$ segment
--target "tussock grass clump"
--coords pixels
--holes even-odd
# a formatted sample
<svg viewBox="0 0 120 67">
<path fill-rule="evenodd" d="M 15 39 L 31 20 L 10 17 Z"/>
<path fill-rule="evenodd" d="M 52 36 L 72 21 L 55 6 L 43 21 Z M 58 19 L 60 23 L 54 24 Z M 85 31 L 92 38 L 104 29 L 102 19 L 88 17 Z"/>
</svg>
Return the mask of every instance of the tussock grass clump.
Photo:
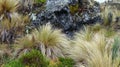
<svg viewBox="0 0 120 67">
<path fill-rule="evenodd" d="M 0 15 L 4 17 L 5 18 L 10 18 L 10 14 L 11 14 L 17 11 L 17 9 L 19 5 L 19 0 L 0 0 Z"/>
<path fill-rule="evenodd" d="M 77 33 L 76 35 L 79 37 L 81 37 L 81 39 L 89 41 L 90 40 L 91 40 L 93 33 L 92 31 L 91 33 L 91 28 L 89 26 L 88 28 L 84 27 L 84 30 L 83 30 L 79 32 L 80 34 Z M 76 36 L 75 38 L 77 38 Z"/>
<path fill-rule="evenodd" d="M 19 5 L 18 6 L 19 0 L 0 0 L 0 8 L 1 6 L 0 11 L 2 12 L 6 11 L 11 12 L 15 12 L 17 9 Z"/>
<path fill-rule="evenodd" d="M 103 24 L 106 26 L 113 25 L 115 22 L 117 16 L 116 13 L 117 9 L 114 8 L 114 9 L 109 6 L 106 6 L 104 10 L 104 11 L 101 12 L 101 16 L 103 20 Z M 117 12 L 117 14 L 118 14 L 118 13 Z"/>
<path fill-rule="evenodd" d="M 115 27 L 113 26 L 120 24 L 115 22 L 119 22 L 118 19 L 115 19 L 120 16 L 119 10 L 118 9 L 114 7 L 114 8 L 110 6 L 105 6 L 105 9 L 101 12 L 101 16 L 103 20 L 103 25 L 108 26 L 110 26 Z"/>
<path fill-rule="evenodd" d="M 33 34 L 34 35 L 37 42 L 39 46 L 39 48 L 44 56 L 45 54 L 46 56 L 51 58 L 62 57 L 64 56 L 62 50 L 63 50 L 67 47 L 69 47 L 68 43 L 69 45 L 69 43 L 66 36 L 64 36 L 66 35 L 62 33 L 61 30 L 56 29 L 52 29 L 51 25 L 48 25 L 48 24 L 44 26 L 39 29 L 39 31 L 35 30 Z"/>
<path fill-rule="evenodd" d="M 16 13 L 15 13 L 11 15 L 11 20 L 8 19 L 4 19 L 0 21 L 1 22 L 0 25 L 1 29 L 0 27 L 0 37 L 1 43 L 6 43 L 10 44 L 14 42 L 15 39 L 19 36 L 23 36 L 23 35 L 25 31 L 25 27 L 28 23 L 30 21 L 26 21 L 30 19 L 25 19 L 27 16 L 22 16 Z M 24 19 L 21 18 L 23 17 Z"/>
<path fill-rule="evenodd" d="M 25 26 L 26 26 L 29 19 L 29 17 L 27 16 L 23 16 L 17 13 L 17 11 L 19 4 L 19 0 L 0 0 L 0 39 L 1 43 L 5 43 L 10 44 L 14 42 L 15 38 L 17 38 L 19 35 L 19 37 L 23 35 L 25 30 Z"/>
<path fill-rule="evenodd" d="M 0 66 L 4 63 L 6 63 L 12 56 L 12 52 L 8 46 L 7 44 L 0 44 Z"/>
<path fill-rule="evenodd" d="M 11 15 L 11 19 L 6 19 L 2 20 L 0 24 L 1 24 L 2 29 L 7 29 L 8 30 L 19 27 L 23 27 L 28 23 L 26 21 L 30 19 L 26 19 L 25 18 L 27 18 L 27 16 L 23 16 L 16 13 L 15 13 Z M 24 18 L 25 19 L 21 19 L 23 18 Z"/>
<path fill-rule="evenodd" d="M 118 37 L 117 36 L 114 40 L 114 42 L 112 46 L 112 52 L 111 50 L 112 54 L 112 59 L 113 61 L 112 60 L 113 66 L 114 67 L 119 67 L 120 65 L 120 50 L 119 52 L 120 46 L 120 38 Z"/>
<path fill-rule="evenodd" d="M 85 34 L 77 33 L 76 34 L 75 38 L 72 42 L 73 46 L 74 45 L 71 49 L 70 47 L 70 51 L 69 53 L 71 58 L 75 60 L 73 61 L 76 61 L 76 65 L 77 64 L 83 63 L 84 66 L 84 63 L 86 67 L 116 67 L 120 66 L 118 65 L 119 61 L 117 56 L 117 59 L 113 60 L 112 59 L 112 54 L 113 56 L 112 49 L 113 49 L 112 46 L 114 42 L 114 37 L 118 35 L 111 35 L 111 37 L 108 37 L 105 35 L 107 30 L 103 29 L 102 29 L 97 32 L 93 32 L 95 31 L 89 30 L 92 32 L 92 36 L 90 33 L 88 34 L 90 37 L 89 39 L 87 35 L 86 37 L 86 32 L 88 32 L 87 30 L 83 31 Z"/>
<path fill-rule="evenodd" d="M 28 35 L 26 36 L 21 38 L 20 37 L 16 43 L 20 44 L 16 46 L 20 47 L 18 48 L 24 48 L 24 49 L 28 48 L 32 48 L 35 47 L 35 41 L 33 36 L 32 35 Z"/>
<path fill-rule="evenodd" d="M 66 36 L 64 36 L 66 35 L 62 33 L 61 30 L 55 29 L 53 29 L 51 25 L 47 24 L 48 25 L 45 25 L 41 27 L 37 30 L 37 29 L 32 32 L 32 34 L 28 35 L 27 36 L 22 38 L 23 39 L 18 40 L 18 44 L 25 47 L 29 47 L 26 49 L 35 49 L 40 50 L 43 55 L 46 56 L 51 59 L 57 59 L 57 57 L 64 57 L 65 49 L 69 47 L 69 42 Z"/>
</svg>

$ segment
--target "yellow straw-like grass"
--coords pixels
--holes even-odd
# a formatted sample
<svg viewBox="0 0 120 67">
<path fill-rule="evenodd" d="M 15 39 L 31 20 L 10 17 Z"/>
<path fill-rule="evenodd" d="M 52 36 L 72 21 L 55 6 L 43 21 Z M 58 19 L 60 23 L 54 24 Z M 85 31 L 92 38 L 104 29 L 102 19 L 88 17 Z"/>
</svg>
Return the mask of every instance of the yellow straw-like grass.
<svg viewBox="0 0 120 67">
<path fill-rule="evenodd" d="M 102 29 L 97 32 L 93 32 L 95 31 L 89 30 L 92 32 L 92 36 L 89 32 L 89 34 L 86 33 L 87 31 L 88 30 L 82 31 L 84 34 L 78 33 L 76 34 L 75 38 L 72 42 L 71 44 L 74 45 L 71 49 L 70 47 L 69 53 L 68 51 L 70 57 L 76 61 L 76 63 L 80 63 L 78 64 L 84 63 L 85 65 L 85 67 L 117 67 L 119 62 L 119 60 L 115 59 L 117 60 L 112 60 L 112 46 L 114 42 L 114 39 L 115 35 L 112 36 L 114 37 L 106 37 L 105 34 L 105 30 Z M 88 39 L 85 38 L 89 36 L 91 36 L 90 39 L 91 40 L 87 40 L 90 38 L 86 38 Z M 87 34 L 88 36 L 85 35 Z M 79 67 L 79 65 L 77 66 Z"/>
</svg>

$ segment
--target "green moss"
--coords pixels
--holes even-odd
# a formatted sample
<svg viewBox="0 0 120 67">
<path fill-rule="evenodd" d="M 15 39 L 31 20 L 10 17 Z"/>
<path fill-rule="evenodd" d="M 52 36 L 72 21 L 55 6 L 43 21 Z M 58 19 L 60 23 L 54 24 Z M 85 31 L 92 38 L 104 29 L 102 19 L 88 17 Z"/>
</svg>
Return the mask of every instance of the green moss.
<svg viewBox="0 0 120 67">
<path fill-rule="evenodd" d="M 33 50 L 28 53 L 20 57 L 19 61 L 25 65 L 29 66 L 30 67 L 47 67 L 47 66 L 49 63 L 46 59 L 40 52 L 41 51 L 35 50 Z"/>
<path fill-rule="evenodd" d="M 23 65 L 20 61 L 16 60 L 13 60 L 8 63 L 2 66 L 5 67 L 25 67 L 24 64 Z"/>
<path fill-rule="evenodd" d="M 36 3 L 45 3 L 47 1 L 45 0 L 36 0 Z"/>
<path fill-rule="evenodd" d="M 74 67 L 74 61 L 70 58 L 59 58 L 60 64 L 59 62 L 58 67 Z"/>
<path fill-rule="evenodd" d="M 69 7 L 71 14 L 74 14 L 79 11 L 77 10 L 79 9 L 78 6 L 78 4 L 74 5 L 70 5 Z"/>
<path fill-rule="evenodd" d="M 51 61 L 48 67 L 74 67 L 74 63 L 75 64 L 73 60 L 70 58 L 59 58 L 58 61 Z"/>
</svg>

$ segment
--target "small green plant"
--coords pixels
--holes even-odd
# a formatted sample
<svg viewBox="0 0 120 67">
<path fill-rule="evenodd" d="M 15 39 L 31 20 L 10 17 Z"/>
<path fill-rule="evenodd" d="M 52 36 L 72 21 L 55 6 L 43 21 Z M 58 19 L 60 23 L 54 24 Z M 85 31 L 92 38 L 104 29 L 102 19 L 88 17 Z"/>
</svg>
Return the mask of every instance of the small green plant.
<svg viewBox="0 0 120 67">
<path fill-rule="evenodd" d="M 106 38 L 107 37 L 111 37 L 115 35 L 115 31 L 111 28 L 107 29 L 109 30 L 104 31 L 105 33 Z"/>
<path fill-rule="evenodd" d="M 39 52 L 41 51 L 35 50 L 31 50 L 31 51 L 27 53 L 20 57 L 19 61 L 25 65 L 31 67 L 47 67 L 47 66 L 49 63 L 45 57 Z"/>
<path fill-rule="evenodd" d="M 59 62 L 58 67 L 74 67 L 74 63 L 75 64 L 73 60 L 70 58 L 59 58 L 60 64 Z"/>
<path fill-rule="evenodd" d="M 45 0 L 36 0 L 36 3 L 45 3 L 47 1 Z"/>
<path fill-rule="evenodd" d="M 51 60 L 49 66 L 47 67 L 74 67 L 74 63 L 75 64 L 73 60 L 70 58 L 61 58 L 63 57 L 59 58 L 57 59 L 59 60 L 55 61 Z"/>
<path fill-rule="evenodd" d="M 113 61 L 116 57 L 118 57 L 119 50 L 120 46 L 120 39 L 119 38 L 115 38 L 114 41 L 114 43 L 112 49 L 112 57 Z"/>
<path fill-rule="evenodd" d="M 75 14 L 77 12 L 78 12 L 79 7 L 78 9 L 79 5 L 77 4 L 75 5 L 70 5 L 69 7 L 71 14 Z"/>
<path fill-rule="evenodd" d="M 2 66 L 3 67 L 25 67 L 24 63 L 23 65 L 19 60 L 13 60 L 8 63 Z"/>
</svg>

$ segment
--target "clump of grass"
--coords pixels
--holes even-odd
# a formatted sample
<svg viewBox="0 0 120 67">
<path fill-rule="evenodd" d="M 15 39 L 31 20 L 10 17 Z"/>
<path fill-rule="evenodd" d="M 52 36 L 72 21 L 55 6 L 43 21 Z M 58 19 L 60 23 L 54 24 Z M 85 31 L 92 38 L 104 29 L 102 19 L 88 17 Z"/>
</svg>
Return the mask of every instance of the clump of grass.
<svg viewBox="0 0 120 67">
<path fill-rule="evenodd" d="M 4 44 L 0 44 L 0 66 L 4 63 L 6 63 L 8 59 L 10 59 L 12 57 L 12 53 L 10 49 L 9 50 L 8 45 Z"/>
<path fill-rule="evenodd" d="M 52 29 L 52 26 L 48 24 L 44 26 L 39 29 L 39 31 L 35 30 L 37 31 L 34 31 L 33 35 L 34 35 L 37 42 L 40 48 L 39 49 L 41 50 L 42 54 L 48 56 L 46 57 L 54 58 L 59 57 L 60 55 L 60 57 L 64 56 L 62 50 L 63 50 L 70 45 L 68 45 L 69 43 L 66 36 L 64 36 L 66 35 L 62 33 L 61 30 L 56 29 Z"/>
<path fill-rule="evenodd" d="M 81 37 L 83 39 L 88 41 L 91 40 L 93 33 L 94 32 L 92 32 L 90 27 L 84 27 L 84 30 L 83 30 L 78 33 L 76 33 L 77 37 L 74 38 Z M 79 33 L 80 33 L 80 34 L 79 35 Z"/>
<path fill-rule="evenodd" d="M 107 31 L 103 31 L 105 32 L 105 36 L 108 37 L 114 36 L 115 35 L 115 31 L 112 29 L 108 29 Z"/>
<path fill-rule="evenodd" d="M 92 26 L 91 27 L 91 31 L 97 32 L 101 30 L 103 28 L 102 25 L 101 25 L 98 23 Z"/>
<path fill-rule="evenodd" d="M 19 57 L 24 54 L 25 54 L 31 50 L 35 48 L 36 44 L 33 36 L 29 34 L 28 35 L 21 38 L 18 38 L 15 43 L 17 44 L 14 44 L 14 47 L 16 51 L 15 52 L 14 57 L 17 58 L 15 57 Z"/>
<path fill-rule="evenodd" d="M 17 43 L 20 45 L 17 45 L 21 48 L 31 48 L 35 47 L 35 41 L 33 36 L 32 35 L 28 35 L 24 37 L 23 37 L 19 39 L 18 39 Z"/>
<path fill-rule="evenodd" d="M 18 36 L 22 36 L 24 34 L 25 28 L 25 27 L 28 23 L 26 22 L 30 22 L 26 20 L 28 19 L 23 19 L 21 18 L 25 16 L 22 16 L 16 13 L 15 13 L 11 15 L 11 20 L 9 19 L 5 19 L 1 20 L 0 27 L 1 25 L 0 33 L 1 37 L 0 35 L 0 39 L 2 43 L 6 43 L 10 44 L 14 42 L 15 38 Z"/>
<path fill-rule="evenodd" d="M 114 41 L 114 43 L 112 49 L 112 59 L 114 59 L 119 56 L 119 54 L 120 42 L 119 38 L 116 38 Z"/>
<path fill-rule="evenodd" d="M 52 29 L 52 26 L 48 24 L 46 25 L 45 25 L 41 27 L 37 30 L 37 29 L 32 32 L 33 33 L 29 35 L 26 37 L 21 38 L 23 39 L 18 40 L 18 42 L 21 46 L 28 47 L 27 49 L 36 49 L 40 50 L 43 55 L 46 56 L 51 59 L 57 59 L 57 57 L 64 57 L 65 49 L 69 47 L 69 42 L 66 36 L 64 36 L 66 35 L 62 33 L 61 30 L 56 29 Z M 30 38 L 31 39 L 28 38 L 29 36 Z"/>
<path fill-rule="evenodd" d="M 12 16 L 11 14 L 11 19 L 9 20 L 10 19 L 5 19 L 1 21 L 1 27 L 4 29 L 9 30 L 13 28 L 19 27 L 25 25 L 24 20 L 21 18 L 24 17 L 16 13 L 15 12 Z"/>
<path fill-rule="evenodd" d="M 1 8 L 0 7 L 1 11 L 2 11 L 15 12 L 17 9 L 19 5 L 18 6 L 19 0 L 0 0 L 0 4 Z"/>
<path fill-rule="evenodd" d="M 103 24 L 106 26 L 110 26 L 111 25 L 113 21 L 113 17 L 109 17 L 110 12 L 113 16 L 112 10 L 111 12 L 110 7 L 105 7 L 104 11 L 101 12 L 101 15 L 103 20 Z M 111 21 L 110 22 L 110 20 L 111 20 Z"/>
<path fill-rule="evenodd" d="M 0 19 L 1 17 L 0 22 L 0 28 L 1 26 L 0 31 L 0 39 L 1 43 L 5 43 L 9 44 L 13 43 L 15 39 L 19 36 L 22 36 L 24 33 L 25 29 L 24 29 L 27 24 L 28 21 L 29 23 L 28 19 L 29 20 L 28 16 L 24 16 L 20 15 L 17 13 L 17 9 L 19 5 L 19 0 L 0 0 Z"/>
<path fill-rule="evenodd" d="M 118 56 L 116 60 L 112 60 L 112 46 L 114 42 L 114 39 L 115 35 L 110 35 L 113 37 L 109 37 L 105 36 L 105 29 L 103 30 L 104 29 L 97 31 L 99 32 L 90 31 L 93 32 L 92 35 L 90 34 L 88 34 L 92 36 L 91 37 L 90 40 L 89 40 L 83 38 L 87 35 L 85 34 L 77 33 L 74 40 L 73 39 L 72 44 L 75 45 L 71 48 L 70 49 L 69 53 L 71 58 L 75 60 L 73 61 L 76 61 L 76 63 L 83 63 L 86 65 L 84 66 L 91 67 L 115 67 L 119 66 L 117 64 L 119 63 Z M 86 32 L 85 30 L 84 32 Z M 114 66 L 115 65 L 117 66 Z"/>
<path fill-rule="evenodd" d="M 120 55 L 119 51 L 120 47 L 120 42 L 119 37 L 116 37 L 114 40 L 114 44 L 113 42 L 111 53 L 112 51 L 112 59 L 113 67 L 119 67 L 120 65 Z"/>
<path fill-rule="evenodd" d="M 0 0 L 0 15 L 4 15 L 5 18 L 10 18 L 10 14 L 11 14 L 17 11 L 17 9 L 19 5 L 18 2 L 19 4 L 19 0 Z"/>
</svg>

